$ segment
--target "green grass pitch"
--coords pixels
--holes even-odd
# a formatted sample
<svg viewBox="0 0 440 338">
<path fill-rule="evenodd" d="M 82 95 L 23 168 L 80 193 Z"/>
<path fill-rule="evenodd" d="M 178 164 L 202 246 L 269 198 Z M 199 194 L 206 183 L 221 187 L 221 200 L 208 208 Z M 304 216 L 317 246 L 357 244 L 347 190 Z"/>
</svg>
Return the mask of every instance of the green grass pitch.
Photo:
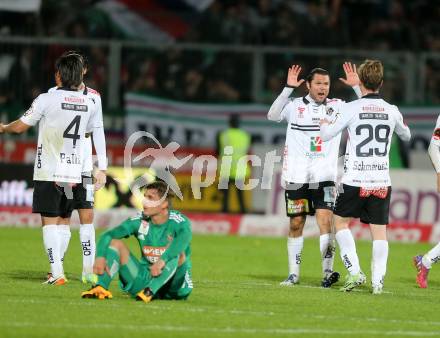
<svg viewBox="0 0 440 338">
<path fill-rule="evenodd" d="M 321 277 L 318 239 L 306 239 L 303 257 L 301 284 L 294 287 L 280 287 L 279 282 L 285 278 L 287 269 L 286 242 L 285 238 L 262 238 L 215 236 L 193 236 L 193 276 L 195 288 L 188 301 L 154 301 L 148 304 L 137 302 L 122 293 L 115 282 L 112 287 L 114 298 L 110 300 L 80 299 L 80 292 L 86 288 L 79 280 L 81 265 L 80 249 L 77 231 L 73 231 L 65 266 L 69 284 L 58 287 L 42 285 L 48 266 L 43 248 L 40 229 L 1 228 L 0 236 L 0 337 L 88 337 L 283 337 L 355 337 L 414 336 L 419 337 L 440 336 L 440 265 L 431 270 L 429 290 L 418 289 L 415 284 L 415 271 L 410 262 L 414 254 L 427 251 L 429 245 L 391 243 L 384 295 L 372 296 L 369 284 L 352 293 L 338 292 L 341 282 L 331 289 L 321 289 L 319 285 Z M 371 242 L 358 242 L 358 250 L 364 272 L 370 275 Z M 334 267 L 345 275 L 339 256 Z M 139 253 L 136 243 L 130 240 L 130 246 Z"/>
</svg>

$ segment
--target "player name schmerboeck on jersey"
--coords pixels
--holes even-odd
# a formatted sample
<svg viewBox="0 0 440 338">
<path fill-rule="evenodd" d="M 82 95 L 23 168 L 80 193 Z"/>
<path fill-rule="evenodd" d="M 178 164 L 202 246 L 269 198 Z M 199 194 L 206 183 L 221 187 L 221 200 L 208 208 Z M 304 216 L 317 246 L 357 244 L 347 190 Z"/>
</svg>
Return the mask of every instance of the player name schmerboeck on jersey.
<svg viewBox="0 0 440 338">
<path fill-rule="evenodd" d="M 82 162 L 83 162 L 81 150 L 85 139 L 85 134 L 100 125 L 97 112 L 97 107 L 95 101 L 89 99 L 81 92 L 60 88 L 60 89 L 39 95 L 34 101 L 31 107 L 21 118 L 22 122 L 33 126 L 39 123 L 37 154 L 34 167 L 34 180 L 73 183 L 81 183 Z"/>
<path fill-rule="evenodd" d="M 390 186 L 391 182 L 389 174 L 389 159 L 388 155 L 392 137 L 394 130 L 403 140 L 410 139 L 410 132 L 408 127 L 404 125 L 402 116 L 397 107 L 386 102 L 377 95 L 371 95 L 342 106 L 340 118 L 336 123 L 342 126 L 347 125 L 349 137 L 348 139 L 344 167 L 343 183 L 348 185 L 368 187 L 377 187 Z"/>
</svg>

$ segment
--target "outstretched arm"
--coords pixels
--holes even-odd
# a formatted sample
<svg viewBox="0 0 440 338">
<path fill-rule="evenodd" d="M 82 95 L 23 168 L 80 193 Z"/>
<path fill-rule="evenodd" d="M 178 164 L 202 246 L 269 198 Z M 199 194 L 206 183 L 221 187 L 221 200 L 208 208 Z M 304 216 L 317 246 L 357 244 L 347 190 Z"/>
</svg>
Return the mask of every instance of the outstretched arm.
<svg viewBox="0 0 440 338">
<path fill-rule="evenodd" d="M 287 78 L 286 85 L 282 92 L 273 103 L 270 108 L 267 116 L 269 120 L 273 121 L 280 122 L 284 119 L 286 115 L 284 109 L 289 101 L 289 97 L 295 89 L 302 85 L 304 79 L 298 80 L 298 76 L 301 71 L 301 67 L 298 65 L 294 65 L 288 69 L 288 74 Z"/>
<path fill-rule="evenodd" d="M 410 130 L 408 126 L 404 124 L 403 119 L 403 117 L 399 111 L 397 111 L 398 115 L 396 120 L 395 131 L 396 133 L 402 141 L 409 141 L 411 137 L 411 135 Z"/>
<path fill-rule="evenodd" d="M 428 150 L 428 153 L 437 174 L 437 191 L 440 192 L 440 115 L 437 121 L 436 126 L 434 130 Z"/>
<path fill-rule="evenodd" d="M 331 123 L 326 119 L 320 120 L 320 133 L 322 141 L 327 141 L 331 139 L 337 135 L 345 128 L 346 128 L 355 115 L 352 111 L 345 110 L 344 112 L 339 111 L 334 121 Z"/>
<path fill-rule="evenodd" d="M 345 84 L 352 87 L 358 98 L 362 98 L 362 93 L 359 86 L 360 82 L 359 76 L 358 76 L 356 68 L 356 64 L 352 64 L 351 62 L 344 62 L 343 67 L 345 75 L 345 78 L 339 78 L 339 80 L 343 82 Z"/>
<path fill-rule="evenodd" d="M 28 130 L 31 126 L 25 123 L 20 120 L 15 121 L 5 125 L 0 123 L 0 134 L 5 133 L 21 134 L 22 133 Z"/>
</svg>

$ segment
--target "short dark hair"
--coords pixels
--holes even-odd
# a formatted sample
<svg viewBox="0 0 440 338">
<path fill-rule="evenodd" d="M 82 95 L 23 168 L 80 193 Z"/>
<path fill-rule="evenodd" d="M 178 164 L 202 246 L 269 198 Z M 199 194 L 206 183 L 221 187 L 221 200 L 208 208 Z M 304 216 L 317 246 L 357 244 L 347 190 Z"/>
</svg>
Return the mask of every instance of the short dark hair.
<svg viewBox="0 0 440 338">
<path fill-rule="evenodd" d="M 63 53 L 62 56 L 66 56 L 73 55 L 80 58 L 82 62 L 83 66 L 83 67 L 86 71 L 89 70 L 89 64 L 88 59 L 85 54 L 79 51 L 74 50 L 70 50 Z"/>
<path fill-rule="evenodd" d="M 158 180 L 150 183 L 146 185 L 145 190 L 146 191 L 150 189 L 152 189 L 156 190 L 160 198 L 166 196 L 165 198 L 169 201 L 171 201 L 174 197 L 174 193 L 164 181 Z"/>
<path fill-rule="evenodd" d="M 316 68 L 312 69 L 308 75 L 307 74 L 306 81 L 309 83 L 311 83 L 315 75 L 316 74 L 330 76 L 328 71 L 322 68 Z"/>
<path fill-rule="evenodd" d="M 69 87 L 67 88 L 75 87 L 79 87 L 83 81 L 83 64 L 81 59 L 74 55 L 65 55 L 67 56 L 62 56 L 58 58 L 55 64 L 55 70 L 59 73 L 61 81 L 63 87 Z"/>
</svg>

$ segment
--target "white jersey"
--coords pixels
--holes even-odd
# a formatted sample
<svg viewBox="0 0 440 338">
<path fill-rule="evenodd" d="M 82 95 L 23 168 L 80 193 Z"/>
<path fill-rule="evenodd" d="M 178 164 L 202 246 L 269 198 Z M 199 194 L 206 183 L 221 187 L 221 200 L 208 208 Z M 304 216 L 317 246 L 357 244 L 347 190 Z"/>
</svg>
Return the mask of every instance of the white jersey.
<svg viewBox="0 0 440 338">
<path fill-rule="evenodd" d="M 436 123 L 430 143 L 429 147 L 428 148 L 428 153 L 434 166 L 436 172 L 440 174 L 440 115 L 437 119 Z"/>
<path fill-rule="evenodd" d="M 97 104 L 90 100 L 81 92 L 61 88 L 52 92 L 39 95 L 34 101 L 29 109 L 20 119 L 23 123 L 33 126 L 39 122 L 37 153 L 34 168 L 34 180 L 73 183 L 80 183 L 83 169 L 82 151 L 86 133 L 99 126 L 101 122 L 98 117 Z"/>
<path fill-rule="evenodd" d="M 279 122 L 286 120 L 287 124 L 286 140 L 283 159 L 282 178 L 285 182 L 292 183 L 314 183 L 328 181 L 336 182 L 337 170 L 337 164 L 341 134 L 328 141 L 323 141 L 320 136 L 320 120 L 326 118 L 330 120 L 334 119 L 339 108 L 344 101 L 337 99 L 327 99 L 324 104 L 317 103 L 308 95 L 304 97 L 296 98 L 288 98 L 292 92 L 292 88 L 285 88 L 281 94 L 270 108 L 267 119 Z"/>
<path fill-rule="evenodd" d="M 431 144 L 433 144 L 440 147 L 440 116 L 438 116 L 436 123 L 431 140 Z"/>
<path fill-rule="evenodd" d="M 390 186 L 391 182 L 389 172 L 389 151 L 394 130 L 403 141 L 408 141 L 410 137 L 410 130 L 403 122 L 403 118 L 397 107 L 389 104 L 376 94 L 369 94 L 358 100 L 343 105 L 334 123 L 321 126 L 321 136 L 323 140 L 328 140 L 337 135 L 346 127 L 349 135 L 346 151 L 342 183 L 352 186 L 371 188 L 376 188 Z"/>
<path fill-rule="evenodd" d="M 88 176 L 93 170 L 93 158 L 92 143 L 92 139 L 90 135 L 86 135 L 83 145 L 82 150 L 82 155 L 83 163 L 82 172 Z M 102 106 L 100 94 L 95 90 L 85 86 L 86 85 L 82 84 L 78 91 L 84 94 L 88 99 L 93 101 L 96 105 L 97 111 L 97 115 L 98 113 L 97 120 L 98 118 L 102 127 L 103 125 Z M 59 87 L 53 87 L 48 90 L 49 93 L 56 91 Z"/>
</svg>

